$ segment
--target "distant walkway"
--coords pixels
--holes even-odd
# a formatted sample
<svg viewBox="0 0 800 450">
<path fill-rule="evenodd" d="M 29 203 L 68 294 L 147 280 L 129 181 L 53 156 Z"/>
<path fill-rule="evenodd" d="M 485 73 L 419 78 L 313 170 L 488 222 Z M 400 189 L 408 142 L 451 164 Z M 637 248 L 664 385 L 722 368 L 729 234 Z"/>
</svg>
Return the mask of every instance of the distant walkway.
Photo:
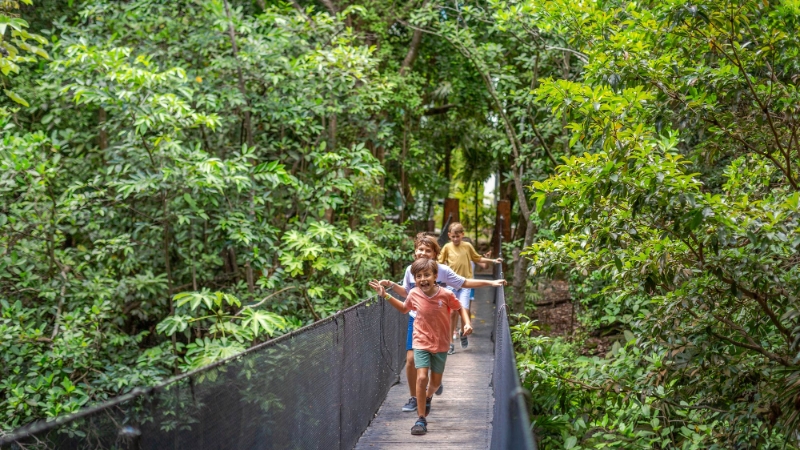
<svg viewBox="0 0 800 450">
<path fill-rule="evenodd" d="M 428 433 L 423 436 L 411 436 L 410 431 L 416 418 L 416 413 L 400 411 L 402 406 L 408 401 L 409 393 L 404 369 L 399 384 L 392 387 L 373 421 L 357 443 L 355 450 L 393 449 L 419 449 L 423 444 L 427 447 L 445 450 L 488 449 L 490 445 L 493 407 L 492 389 L 490 385 L 493 365 L 493 344 L 490 339 L 494 317 L 494 288 L 476 289 L 477 316 L 472 320 L 475 330 L 469 341 L 469 346 L 465 351 L 456 343 L 456 354 L 448 356 L 443 379 L 444 390 L 443 395 L 434 397 L 428 421 Z"/>
</svg>

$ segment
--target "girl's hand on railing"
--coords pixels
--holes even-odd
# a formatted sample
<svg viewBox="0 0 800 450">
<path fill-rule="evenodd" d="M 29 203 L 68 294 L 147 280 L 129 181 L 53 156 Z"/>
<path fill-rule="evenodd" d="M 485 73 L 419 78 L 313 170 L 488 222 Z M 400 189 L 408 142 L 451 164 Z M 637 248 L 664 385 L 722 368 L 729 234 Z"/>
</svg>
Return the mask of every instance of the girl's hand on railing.
<svg viewBox="0 0 800 450">
<path fill-rule="evenodd" d="M 507 285 L 507 283 L 505 279 L 500 279 L 496 280 L 492 280 L 492 286 L 497 287 L 499 287 Z"/>
</svg>

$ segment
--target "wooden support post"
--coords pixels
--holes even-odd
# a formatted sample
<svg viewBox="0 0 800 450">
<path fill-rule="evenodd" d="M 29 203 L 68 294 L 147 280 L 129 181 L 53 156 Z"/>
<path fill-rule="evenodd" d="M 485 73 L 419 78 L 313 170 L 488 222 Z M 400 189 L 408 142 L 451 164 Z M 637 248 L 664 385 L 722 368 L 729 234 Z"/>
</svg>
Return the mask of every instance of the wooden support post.
<svg viewBox="0 0 800 450">
<path fill-rule="evenodd" d="M 443 216 L 442 229 L 442 233 L 446 234 L 448 230 L 444 229 L 444 228 L 448 221 L 448 218 L 450 218 L 450 223 L 456 222 L 460 222 L 459 207 L 459 200 L 452 198 L 446 198 L 444 204 Z"/>
</svg>

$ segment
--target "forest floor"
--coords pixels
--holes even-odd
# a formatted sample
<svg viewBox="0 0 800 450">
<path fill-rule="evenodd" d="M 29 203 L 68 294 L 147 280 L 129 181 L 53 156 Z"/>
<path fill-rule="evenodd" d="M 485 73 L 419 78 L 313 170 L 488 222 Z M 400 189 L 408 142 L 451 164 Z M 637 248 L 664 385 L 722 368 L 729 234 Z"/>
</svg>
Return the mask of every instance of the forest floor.
<svg viewBox="0 0 800 450">
<path fill-rule="evenodd" d="M 535 308 L 530 314 L 531 319 L 536 320 L 540 329 L 540 335 L 555 337 L 561 336 L 569 340 L 577 338 L 584 330 L 582 325 L 578 319 L 580 303 L 572 300 L 567 281 L 560 280 L 549 280 L 539 284 L 537 299 L 535 303 Z M 611 348 L 617 336 L 601 336 L 591 333 L 586 339 L 580 351 L 585 356 L 605 355 Z"/>
<path fill-rule="evenodd" d="M 578 319 L 581 305 L 572 299 L 567 281 L 562 280 L 543 280 L 537 287 L 536 299 L 532 311 L 529 304 L 527 314 L 532 320 L 536 320 L 539 327 L 539 335 L 554 337 L 562 337 L 568 340 L 575 339 L 588 331 L 583 326 Z M 580 351 L 583 356 L 602 356 L 609 352 L 614 342 L 619 339 L 617 335 L 602 336 L 596 331 L 589 331 L 589 335 L 585 340 Z M 475 265 L 475 275 L 491 275 L 494 269 L 487 263 L 485 268 Z M 476 249 L 480 254 L 484 254 L 490 250 L 490 242 L 480 240 Z"/>
</svg>

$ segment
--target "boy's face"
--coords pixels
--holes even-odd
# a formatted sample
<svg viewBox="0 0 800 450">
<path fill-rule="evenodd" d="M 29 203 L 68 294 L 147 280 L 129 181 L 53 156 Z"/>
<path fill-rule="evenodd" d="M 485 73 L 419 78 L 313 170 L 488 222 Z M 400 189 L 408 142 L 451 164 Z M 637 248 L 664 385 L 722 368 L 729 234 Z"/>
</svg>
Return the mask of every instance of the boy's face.
<svg viewBox="0 0 800 450">
<path fill-rule="evenodd" d="M 448 235 L 451 241 L 455 246 L 459 246 L 461 243 L 464 235 L 463 231 L 458 231 L 456 232 L 449 232 Z"/>
<path fill-rule="evenodd" d="M 435 255 L 433 249 L 426 245 L 423 244 L 418 246 L 415 250 L 415 259 L 425 258 L 430 259 L 435 259 Z"/>
<path fill-rule="evenodd" d="M 420 288 L 426 295 L 433 295 L 437 287 L 436 282 L 437 273 L 429 269 L 425 269 L 418 272 L 414 275 L 416 286 Z"/>
</svg>

